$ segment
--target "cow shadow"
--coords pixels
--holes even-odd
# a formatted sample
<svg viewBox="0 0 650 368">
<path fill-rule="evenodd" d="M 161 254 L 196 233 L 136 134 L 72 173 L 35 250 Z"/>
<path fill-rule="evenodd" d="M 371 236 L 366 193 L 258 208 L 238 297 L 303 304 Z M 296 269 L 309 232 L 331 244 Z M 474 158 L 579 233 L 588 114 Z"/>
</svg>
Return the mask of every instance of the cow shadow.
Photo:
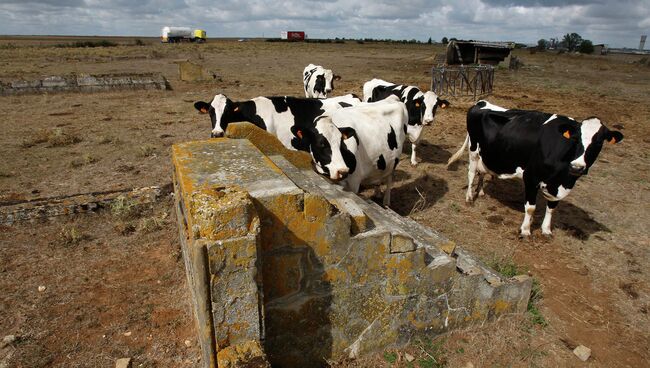
<svg viewBox="0 0 650 368">
<path fill-rule="evenodd" d="M 593 218 L 590 213 L 575 205 L 567 201 L 560 201 L 552 216 L 552 229 L 558 229 L 565 230 L 567 234 L 576 239 L 584 241 L 589 239 L 591 235 L 601 231 L 611 233 L 610 229 Z M 485 193 L 508 207 L 521 213 L 522 218 L 517 221 L 519 223 L 523 219 L 524 201 L 524 186 L 522 181 L 518 180 L 486 179 L 484 189 Z M 533 230 L 540 227 L 545 214 L 546 200 L 540 192 L 537 198 L 537 206 L 534 217 Z"/>
<path fill-rule="evenodd" d="M 417 158 L 423 162 L 431 163 L 436 164 L 445 164 L 452 155 L 446 150 L 437 145 L 431 143 L 426 140 L 422 139 L 418 144 L 416 150 Z M 406 142 L 404 146 L 409 147 L 404 149 L 404 153 L 411 155 L 411 144 Z"/>
<path fill-rule="evenodd" d="M 413 213 L 425 210 L 431 207 L 439 201 L 449 190 L 447 182 L 440 178 L 426 174 L 411 181 L 392 188 L 391 195 L 391 203 L 390 208 L 397 213 L 403 216 L 407 216 Z"/>
</svg>

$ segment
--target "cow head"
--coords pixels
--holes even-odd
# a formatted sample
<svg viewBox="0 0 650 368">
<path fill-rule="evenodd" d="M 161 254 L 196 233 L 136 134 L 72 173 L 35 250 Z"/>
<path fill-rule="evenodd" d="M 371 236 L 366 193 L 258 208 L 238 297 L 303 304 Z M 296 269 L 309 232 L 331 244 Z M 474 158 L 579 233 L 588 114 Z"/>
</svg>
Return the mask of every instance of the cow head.
<svg viewBox="0 0 650 368">
<path fill-rule="evenodd" d="M 569 174 L 576 176 L 587 175 L 589 169 L 596 160 L 602 148 L 604 142 L 615 144 L 619 142 L 623 139 L 623 134 L 618 131 L 610 130 L 602 124 L 599 118 L 594 117 L 583 120 L 581 124 L 560 124 L 558 130 L 565 142 L 565 146 L 570 147 L 566 150 L 569 160 Z"/>
<path fill-rule="evenodd" d="M 342 78 L 338 75 L 334 75 L 331 69 L 321 69 L 321 73 L 316 72 L 314 76 L 315 80 L 314 87 L 314 97 L 319 98 L 327 98 L 329 93 L 333 92 L 334 86 L 334 80 L 339 80 Z"/>
<path fill-rule="evenodd" d="M 230 110 L 232 110 L 233 102 L 224 95 L 222 94 L 215 95 L 215 96 L 210 104 L 203 101 L 199 101 L 194 104 L 194 107 L 201 113 L 208 113 L 210 117 L 212 129 L 211 132 L 211 137 L 222 137 L 228 124 L 228 119 L 224 119 L 224 116 L 227 115 Z"/>
<path fill-rule="evenodd" d="M 428 92 L 424 93 L 422 111 L 423 113 L 422 118 L 422 122 L 426 125 L 431 125 L 434 121 L 437 108 L 439 107 L 443 109 L 447 108 L 451 104 L 446 100 L 439 99 L 435 93 L 431 91 L 426 91 Z"/>
<path fill-rule="evenodd" d="M 356 167 L 356 160 L 355 156 L 358 146 L 358 138 L 354 129 L 350 128 L 340 128 L 336 127 L 328 116 L 322 116 L 317 118 L 314 127 L 306 127 L 302 128 L 294 127 L 291 129 L 295 136 L 303 142 L 309 149 L 315 170 L 320 174 L 326 176 L 332 180 L 337 181 L 345 179 L 349 174 L 353 173 Z"/>
</svg>

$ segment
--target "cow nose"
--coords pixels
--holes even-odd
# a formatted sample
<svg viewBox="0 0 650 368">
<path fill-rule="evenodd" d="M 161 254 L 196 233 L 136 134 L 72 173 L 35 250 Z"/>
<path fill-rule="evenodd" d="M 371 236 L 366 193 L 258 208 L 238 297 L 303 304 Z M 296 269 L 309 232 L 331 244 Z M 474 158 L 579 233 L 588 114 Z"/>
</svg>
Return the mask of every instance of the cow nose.
<svg viewBox="0 0 650 368">
<path fill-rule="evenodd" d="M 345 168 L 346 169 L 341 169 L 336 171 L 336 174 L 334 180 L 342 180 L 346 178 L 349 174 L 349 169 Z"/>
<path fill-rule="evenodd" d="M 223 137 L 224 133 L 222 132 L 211 132 L 211 138 L 214 138 Z"/>
<path fill-rule="evenodd" d="M 569 173 L 572 175 L 578 176 L 582 175 L 585 171 L 585 167 L 581 165 L 570 165 L 569 169 Z"/>
</svg>

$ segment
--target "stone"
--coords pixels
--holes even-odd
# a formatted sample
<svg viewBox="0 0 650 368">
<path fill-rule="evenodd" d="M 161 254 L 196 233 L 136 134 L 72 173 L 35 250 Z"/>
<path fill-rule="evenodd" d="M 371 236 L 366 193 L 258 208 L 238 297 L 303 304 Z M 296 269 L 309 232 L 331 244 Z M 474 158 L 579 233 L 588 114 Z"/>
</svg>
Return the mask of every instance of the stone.
<svg viewBox="0 0 650 368">
<path fill-rule="evenodd" d="M 408 353 L 406 353 L 405 352 L 404 357 L 407 362 L 413 362 L 415 359 L 416 358 L 412 355 Z"/>
<path fill-rule="evenodd" d="M 120 358 L 122 359 L 117 359 L 115 364 L 115 368 L 131 368 L 131 358 Z"/>
<path fill-rule="evenodd" d="M 0 343 L 0 348 L 4 348 L 4 347 L 9 345 L 16 341 L 16 336 L 14 335 L 8 335 L 4 337 Z"/>
<path fill-rule="evenodd" d="M 574 354 L 583 362 L 588 360 L 591 354 L 591 349 L 582 345 L 578 345 L 573 351 Z"/>
<path fill-rule="evenodd" d="M 41 285 L 41 286 L 38 287 L 38 291 L 40 292 L 44 292 L 46 290 L 46 286 Z"/>
<path fill-rule="evenodd" d="M 184 342 L 185 346 L 189 348 L 190 347 L 192 346 L 192 342 L 189 340 L 185 340 Z"/>
<path fill-rule="evenodd" d="M 129 337 L 132 335 L 132 332 L 130 331 L 127 332 L 126 333 L 125 331 L 124 336 Z"/>
<path fill-rule="evenodd" d="M 258 341 L 246 341 L 248 342 L 229 346 L 221 350 L 217 354 L 217 366 L 220 368 L 236 368 L 240 367 L 253 368 L 272 368 L 268 362 L 265 354 Z"/>
<path fill-rule="evenodd" d="M 67 81 L 62 77 L 58 76 L 51 76 L 53 77 L 48 77 L 42 80 L 42 86 L 46 88 L 59 87 L 64 87 L 68 85 Z"/>
</svg>

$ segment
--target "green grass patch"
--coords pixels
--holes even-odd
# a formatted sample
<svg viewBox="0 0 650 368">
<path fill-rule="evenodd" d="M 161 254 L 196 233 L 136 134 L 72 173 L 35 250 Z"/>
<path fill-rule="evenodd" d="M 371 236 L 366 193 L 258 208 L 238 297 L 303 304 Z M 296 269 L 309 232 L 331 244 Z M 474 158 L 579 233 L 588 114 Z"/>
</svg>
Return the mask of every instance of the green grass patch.
<svg viewBox="0 0 650 368">
<path fill-rule="evenodd" d="M 393 364 L 397 361 L 398 358 L 397 353 L 393 352 L 384 352 L 383 356 L 386 362 Z"/>
</svg>

